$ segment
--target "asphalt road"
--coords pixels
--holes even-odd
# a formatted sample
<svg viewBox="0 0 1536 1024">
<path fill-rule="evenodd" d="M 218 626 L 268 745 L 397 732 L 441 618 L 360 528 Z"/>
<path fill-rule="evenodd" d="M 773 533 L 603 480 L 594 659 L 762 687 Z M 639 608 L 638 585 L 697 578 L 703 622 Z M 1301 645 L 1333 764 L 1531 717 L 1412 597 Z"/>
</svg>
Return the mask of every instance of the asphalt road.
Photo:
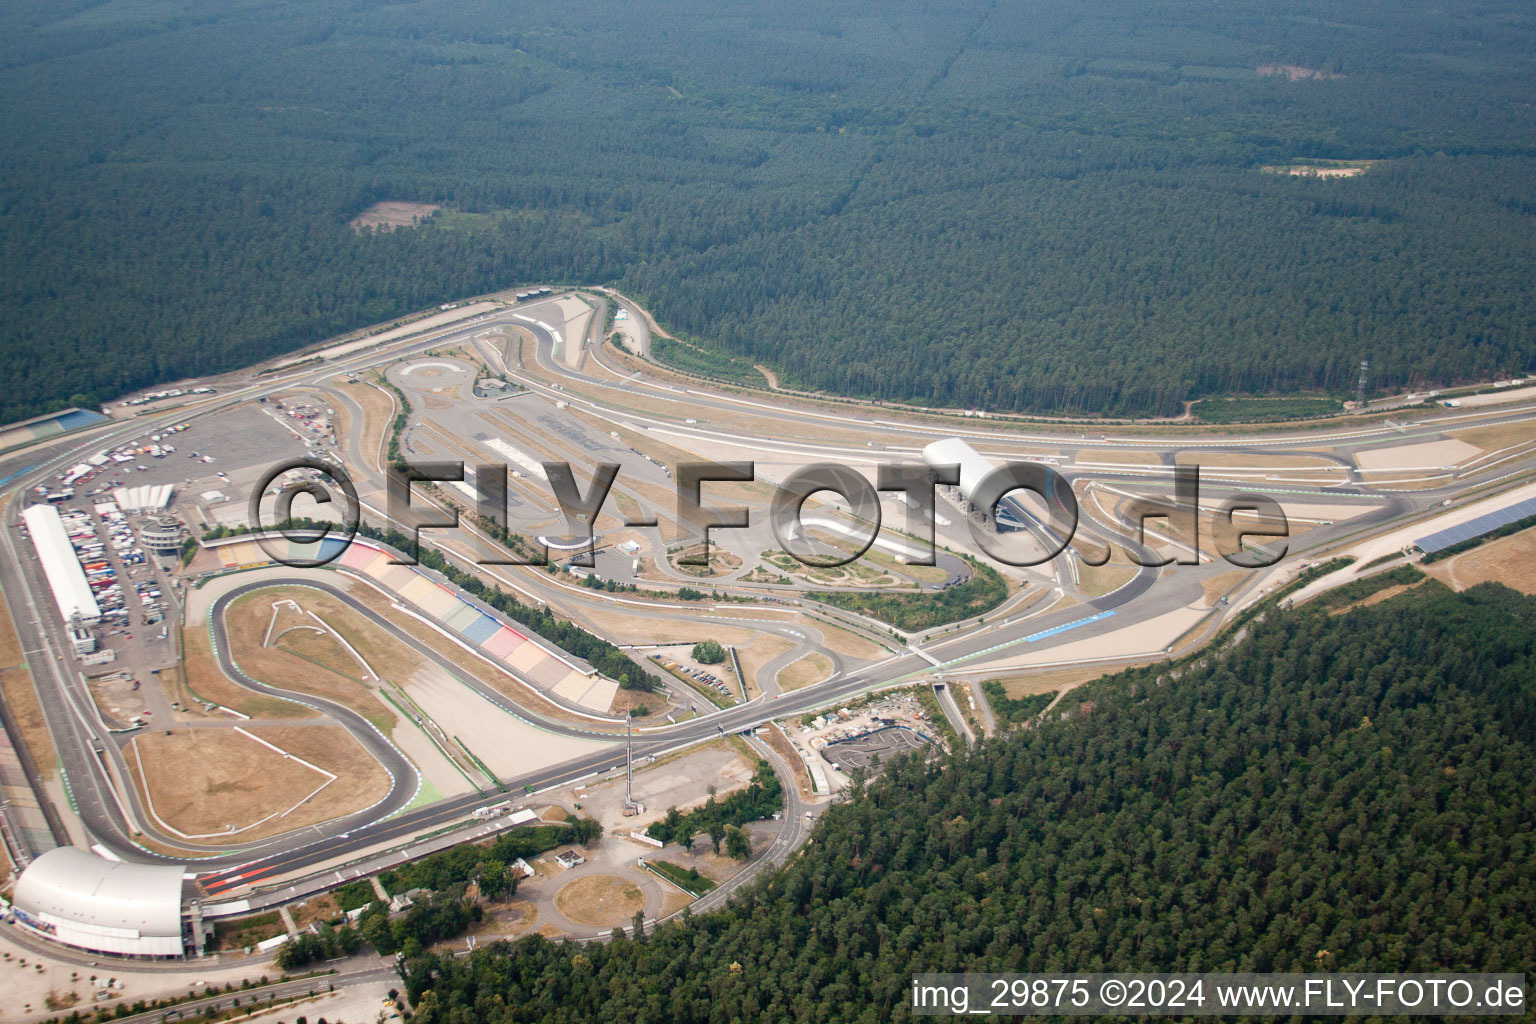
<svg viewBox="0 0 1536 1024">
<path fill-rule="evenodd" d="M 93 837 L 128 859 L 157 858 L 129 841 L 128 811 L 143 821 L 133 786 L 125 786 L 127 809 L 106 778 L 127 776 L 116 745 L 100 724 L 72 662 L 57 653 L 69 650 L 47 591 L 39 591 L 30 545 L 16 544 L 13 526 L 24 501 L 12 501 L 0 546 L 0 584 L 10 605 L 80 817 Z M 1035 441 L 1070 448 L 1059 434 L 1032 435 L 967 426 L 923 426 L 852 418 L 789 400 L 778 404 L 634 378 L 620 385 L 590 373 L 556 367 L 549 357 L 552 337 L 508 312 L 431 333 L 387 353 L 390 361 L 435 346 L 466 343 L 490 327 L 511 322 L 536 334 L 539 363 L 587 391 L 613 394 L 608 406 L 526 377 L 522 382 L 540 394 L 571 402 L 615 423 L 665 427 L 673 435 L 709 443 L 763 444 L 763 438 L 685 422 L 685 418 L 729 424 L 746 413 L 776 416 L 788 430 L 809 437 L 835 423 L 902 438 L 921 433 L 952 433 L 1004 454 L 1009 446 Z M 1189 602 L 1199 591 L 1199 572 L 1162 582 L 1156 600 L 1144 600 L 1159 580 L 1156 571 L 1142 571 L 1126 587 L 1087 603 L 1094 612 L 1115 611 L 1115 618 L 1089 621 L 1083 606 L 1008 619 L 926 647 L 940 669 L 1010 648 L 1038 649 L 1100 636 Z M 270 845 L 220 855 L 200 865 L 220 869 L 242 864 L 246 881 L 295 870 L 460 819 L 484 797 L 465 797 L 374 823 L 380 808 L 272 841 Z M 377 351 L 233 388 L 197 408 L 178 409 L 88 431 L 0 460 L 0 489 L 19 491 L 119 439 L 142 435 L 156 424 L 210 417 L 240 401 L 301 385 L 319 386 L 339 373 L 384 361 Z M 898 655 L 787 695 L 758 700 L 644 736 L 636 752 L 657 752 L 748 729 L 773 719 L 821 708 L 870 689 L 930 674 L 936 666 L 917 655 Z M 1474 412 L 1417 422 L 1407 430 L 1385 426 L 1335 427 L 1263 437 L 1243 436 L 1188 439 L 1083 437 L 1082 446 L 1144 448 L 1157 444 L 1259 453 L 1338 442 L 1404 441 L 1437 433 Z M 1525 458 L 1439 487 L 1392 497 L 1382 509 L 1343 523 L 1317 527 L 1292 543 L 1293 556 L 1429 507 L 1494 479 L 1530 473 L 1536 460 Z M 546 789 L 614 766 L 622 754 L 614 748 L 505 782 Z M 803 453 L 809 462 L 842 455 L 887 458 L 901 450 L 857 449 L 795 441 L 766 442 L 778 453 Z M 677 418 L 638 413 L 625 400 L 635 387 L 678 404 Z M 386 801 L 410 801 L 401 782 L 414 772 L 386 742 L 374 753 L 390 760 L 397 783 Z M 1168 471 L 1129 467 L 1115 477 L 1129 486 L 1169 487 Z M 1372 493 L 1354 479 L 1349 487 L 1293 489 L 1322 497 Z M 1129 524 L 1102 524 L 1085 515 L 1087 531 L 1121 540 Z M 1479 424 L 1531 419 L 1533 412 L 1525 407 L 1487 418 L 1479 414 Z M 1222 481 L 1212 490 L 1245 490 L 1241 481 Z M 346 708 L 327 712 L 346 724 Z"/>
</svg>

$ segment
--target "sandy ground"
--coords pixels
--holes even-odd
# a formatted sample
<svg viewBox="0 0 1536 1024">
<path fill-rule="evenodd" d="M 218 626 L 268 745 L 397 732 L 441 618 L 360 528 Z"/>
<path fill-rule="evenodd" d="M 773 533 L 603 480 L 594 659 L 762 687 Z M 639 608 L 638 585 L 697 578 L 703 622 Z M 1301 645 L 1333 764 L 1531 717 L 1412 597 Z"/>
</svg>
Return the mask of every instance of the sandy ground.
<svg viewBox="0 0 1536 1024">
<path fill-rule="evenodd" d="M 1268 469 L 1344 469 L 1330 460 L 1315 456 L 1256 454 L 1237 452 L 1214 452 L 1195 450 L 1178 453 L 1175 457 L 1176 464 L 1182 466 L 1191 465 L 1207 467 Z"/>
<path fill-rule="evenodd" d="M 1536 399 L 1536 387 L 1522 387 L 1505 389 L 1458 399 L 1460 407 L 1469 408 Z"/>
<path fill-rule="evenodd" d="M 299 1003 L 292 1003 L 254 1017 L 245 1018 L 245 1024 L 285 1024 L 305 1015 L 310 1021 L 326 1020 L 330 1024 L 373 1024 L 378 1018 L 390 989 L 402 987 L 398 983 L 384 982 L 350 987 L 338 992 L 325 993 Z M 324 988 L 323 979 L 317 979 L 317 987 Z"/>
<path fill-rule="evenodd" d="M 1356 452 L 1354 457 L 1360 468 L 1368 470 L 1392 470 L 1435 469 L 1450 466 L 1481 453 L 1480 449 L 1463 441 L 1449 439 L 1440 441 Z"/>
<path fill-rule="evenodd" d="M 1159 653 L 1208 613 L 1197 607 L 1186 607 L 1174 610 L 1127 628 L 1096 637 L 1022 653 L 1016 653 L 992 663 L 988 667 L 996 670 L 1079 661 L 1088 661 L 1131 657 Z"/>
<path fill-rule="evenodd" d="M 1353 504 L 1326 504 L 1289 501 L 1282 498 L 1280 503 L 1287 516 L 1300 520 L 1319 520 L 1338 523 L 1374 511 L 1380 507 L 1379 505 Z"/>
<path fill-rule="evenodd" d="M 579 878 L 563 886 L 555 896 L 555 903 L 560 912 L 571 920 L 583 925 L 602 927 L 628 924 L 636 912 L 644 907 L 644 896 L 636 885 L 618 876 L 597 874 Z"/>
<path fill-rule="evenodd" d="M 542 730 L 501 710 L 467 687 L 448 677 L 435 666 L 427 666 L 406 684 L 407 692 L 441 727 L 449 737 L 457 737 L 496 774 L 503 777 L 518 775 L 579 756 L 605 745 L 600 741 L 591 741 L 561 736 Z"/>
<path fill-rule="evenodd" d="M 231 980 L 237 987 L 242 979 L 249 978 L 253 981 L 270 968 L 270 963 L 229 966 L 214 963 L 189 964 L 185 970 L 135 971 L 117 964 L 99 970 L 39 956 L 10 938 L 14 925 L 0 926 L 0 953 L 9 954 L 9 959 L 0 959 L 0 1021 L 55 1017 L 44 1009 L 44 1002 L 51 990 L 63 994 L 74 991 L 82 998 L 75 1008 L 86 1012 L 93 1004 L 93 995 L 110 976 L 123 981 L 124 987 L 112 1004 L 183 994 L 196 983 L 204 981 L 220 985 Z M 93 972 L 99 975 L 95 985 L 90 979 Z M 33 1009 L 29 1015 L 23 1008 L 28 1005 Z M 290 1014 L 285 1019 L 291 1021 L 294 1015 Z"/>
</svg>

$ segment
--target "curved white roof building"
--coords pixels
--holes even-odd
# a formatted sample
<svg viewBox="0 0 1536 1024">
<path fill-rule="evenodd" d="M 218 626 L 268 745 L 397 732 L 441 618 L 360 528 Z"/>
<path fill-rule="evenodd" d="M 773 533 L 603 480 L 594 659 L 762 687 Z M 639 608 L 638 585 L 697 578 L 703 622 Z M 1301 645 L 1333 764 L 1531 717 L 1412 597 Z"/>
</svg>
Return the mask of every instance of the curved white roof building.
<svg viewBox="0 0 1536 1024">
<path fill-rule="evenodd" d="M 23 509 L 22 516 L 41 563 L 63 621 L 68 625 L 77 614 L 89 623 L 100 619 L 100 609 L 90 588 L 57 509 L 49 505 L 33 505 Z"/>
<path fill-rule="evenodd" d="M 996 467 L 993 462 L 980 455 L 964 440 L 952 437 L 932 442 L 923 449 L 922 457 L 929 466 L 960 465 L 959 491 L 969 500 L 980 482 Z"/>
<path fill-rule="evenodd" d="M 109 860 L 73 847 L 60 847 L 40 855 L 23 871 L 14 888 L 13 905 L 18 922 L 32 931 L 63 944 L 99 952 L 132 956 L 175 957 L 183 955 L 182 907 L 183 865 L 145 865 Z"/>
</svg>

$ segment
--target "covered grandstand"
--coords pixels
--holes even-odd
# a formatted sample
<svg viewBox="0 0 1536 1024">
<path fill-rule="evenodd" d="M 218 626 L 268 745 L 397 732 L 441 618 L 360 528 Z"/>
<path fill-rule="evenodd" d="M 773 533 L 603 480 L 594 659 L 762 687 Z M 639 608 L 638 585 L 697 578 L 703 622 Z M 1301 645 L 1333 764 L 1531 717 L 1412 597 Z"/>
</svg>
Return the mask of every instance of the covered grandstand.
<svg viewBox="0 0 1536 1024">
<path fill-rule="evenodd" d="M 71 624 L 77 617 L 86 623 L 98 621 L 102 614 L 56 508 L 49 505 L 32 505 L 23 510 L 22 515 L 64 623 Z"/>
<path fill-rule="evenodd" d="M 1536 498 L 1530 498 L 1425 536 L 1415 541 L 1415 546 L 1428 555 L 1492 532 L 1536 515 Z"/>
<path fill-rule="evenodd" d="M 37 857 L 22 873 L 13 892 L 13 913 L 16 923 L 32 933 L 69 946 L 101 953 L 148 957 L 180 957 L 184 952 L 182 907 L 183 867 L 179 865 L 148 865 L 109 860 L 75 847 L 58 847 Z"/>
</svg>

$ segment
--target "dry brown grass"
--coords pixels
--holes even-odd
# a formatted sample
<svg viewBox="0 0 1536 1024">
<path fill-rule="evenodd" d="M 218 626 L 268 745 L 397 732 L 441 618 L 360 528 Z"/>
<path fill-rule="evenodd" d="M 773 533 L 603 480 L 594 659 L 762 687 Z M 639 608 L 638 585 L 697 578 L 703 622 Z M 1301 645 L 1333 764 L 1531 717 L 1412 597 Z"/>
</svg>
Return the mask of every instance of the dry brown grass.
<svg viewBox="0 0 1536 1024">
<path fill-rule="evenodd" d="M 1128 662 L 1127 664 L 1108 668 L 1082 668 L 1053 670 L 998 678 L 1008 696 L 1014 698 L 1060 690 L 1066 690 L 1147 662 Z"/>
<path fill-rule="evenodd" d="M 783 691 L 788 692 L 824 680 L 833 672 L 833 664 L 826 656 L 819 653 L 810 653 L 780 670 L 777 679 L 778 684 Z"/>
<path fill-rule="evenodd" d="M 1486 451 L 1492 451 L 1531 441 L 1536 441 L 1536 421 L 1527 421 L 1498 424 L 1449 432 L 1445 436 L 1473 445 Z"/>
<path fill-rule="evenodd" d="M 1499 582 L 1527 594 L 1536 593 L 1536 527 L 1492 541 L 1446 560 L 1423 566 L 1425 571 L 1459 590 L 1484 582 Z"/>
<path fill-rule="evenodd" d="M 1116 449 L 1078 450 L 1075 460 L 1080 463 L 1096 463 L 1120 465 L 1154 466 L 1162 464 L 1161 453 L 1155 451 L 1135 449 L 1130 450 Z"/>
<path fill-rule="evenodd" d="M 298 929 L 302 931 L 315 922 L 328 922 L 341 917 L 344 913 L 333 895 L 329 893 L 323 893 L 290 906 L 289 910 Z"/>
<path fill-rule="evenodd" d="M 1079 563 L 1080 582 L 1078 588 L 1079 592 L 1086 597 L 1095 598 L 1108 594 L 1131 580 L 1137 573 L 1137 567 L 1112 559 L 1099 567 Z"/>
<path fill-rule="evenodd" d="M 804 616 L 801 621 L 812 626 L 822 633 L 825 647 L 839 655 L 865 660 L 877 660 L 888 652 L 874 642 L 854 632 L 838 627 L 818 618 Z"/>
<path fill-rule="evenodd" d="M 0 604 L 0 692 L 21 735 L 12 739 L 25 746 L 43 779 L 51 778 L 55 767 L 56 753 L 30 672 L 26 665 L 16 630 L 7 608 Z"/>
<path fill-rule="evenodd" d="M 140 733 L 133 741 L 139 755 L 129 760 L 130 769 L 141 789 L 147 788 L 159 818 L 188 834 L 218 833 L 228 824 L 246 826 L 272 813 L 287 810 L 326 781 L 323 775 L 246 737 L 222 728 Z M 389 776 L 346 731 L 336 726 L 292 726 L 250 731 L 290 753 L 339 777 L 312 798 L 284 815 L 244 832 L 217 835 L 205 841 L 239 843 L 277 834 L 330 819 L 374 803 L 389 791 Z"/>
<path fill-rule="evenodd" d="M 1206 605 L 1213 605 L 1222 597 L 1230 593 L 1246 579 L 1250 577 L 1250 571 L 1238 569 L 1218 575 L 1202 582 L 1202 589 Z"/>
<path fill-rule="evenodd" d="M 203 627 L 190 627 L 183 631 L 182 681 L 186 691 L 183 703 L 200 699 L 213 702 L 237 711 L 254 719 L 315 717 L 319 712 L 295 702 L 256 693 L 241 686 L 224 674 L 212 652 L 207 630 Z"/>
<path fill-rule="evenodd" d="M 232 657 L 249 676 L 273 686 L 319 696 L 356 710 L 388 735 L 398 718 L 360 679 L 364 669 L 331 635 L 298 629 L 278 636 L 285 623 L 314 625 L 311 619 L 286 612 L 281 615 L 272 648 L 260 646 L 271 619 L 273 602 L 289 598 L 319 613 L 324 605 L 323 619 L 346 619 L 353 636 L 336 627 L 357 650 L 372 650 L 396 646 L 388 636 L 349 613 L 345 606 L 326 595 L 301 588 L 273 588 L 248 594 L 226 607 L 225 616 Z"/>
<path fill-rule="evenodd" d="M 1332 468 L 1342 472 L 1346 468 L 1326 459 L 1315 456 L 1260 454 L 1193 450 L 1178 452 L 1174 459 L 1178 466 L 1201 466 L 1235 468 L 1318 469 Z"/>
<path fill-rule="evenodd" d="M 737 647 L 737 657 L 740 662 L 744 678 L 742 682 L 746 686 L 749 698 L 762 691 L 756 682 L 759 670 L 774 659 L 794 649 L 795 645 L 794 641 L 772 634 L 759 634 L 747 645 Z"/>
<path fill-rule="evenodd" d="M 566 885 L 556 894 L 555 904 L 560 913 L 573 922 L 591 927 L 627 924 L 644 905 L 644 895 L 635 884 L 621 877 L 610 875 L 588 875 Z"/>
<path fill-rule="evenodd" d="M 776 723 L 771 723 L 764 727 L 764 731 L 759 737 L 778 753 L 790 767 L 795 778 L 800 795 L 804 799 L 812 799 L 814 795 L 808 772 L 801 757 Z"/>
<path fill-rule="evenodd" d="M 378 458 L 381 446 L 390 426 L 395 410 L 393 396 L 378 386 L 361 380 L 347 385 L 345 393 L 362 409 L 362 423 L 352 428 L 360 430 L 359 446 L 365 462 L 376 470 L 380 469 Z"/>
<path fill-rule="evenodd" d="M 662 644 L 675 643 L 695 643 L 712 637 L 724 645 L 741 647 L 750 644 L 756 632 L 745 628 L 683 621 L 672 624 L 660 619 L 583 608 L 571 616 L 621 643 L 645 642 Z"/>
</svg>

